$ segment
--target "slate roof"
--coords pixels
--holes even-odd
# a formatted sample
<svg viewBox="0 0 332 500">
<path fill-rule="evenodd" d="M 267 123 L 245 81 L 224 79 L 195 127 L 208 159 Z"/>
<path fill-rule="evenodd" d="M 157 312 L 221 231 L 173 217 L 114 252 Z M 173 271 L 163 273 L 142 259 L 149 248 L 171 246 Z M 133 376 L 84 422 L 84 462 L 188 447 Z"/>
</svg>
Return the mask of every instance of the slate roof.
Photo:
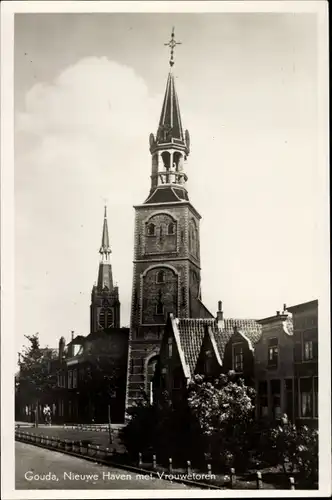
<svg viewBox="0 0 332 500">
<path fill-rule="evenodd" d="M 165 187 L 159 186 L 152 192 L 144 203 L 146 204 L 159 203 L 175 202 L 184 201 L 189 201 L 188 195 L 185 189 L 178 188 L 174 188 L 170 186 Z"/>
<path fill-rule="evenodd" d="M 214 318 L 203 319 L 181 318 L 176 318 L 177 329 L 179 334 L 180 346 L 184 356 L 185 361 L 189 369 L 191 376 L 194 374 L 198 358 L 202 345 L 205 334 L 208 328 L 215 341 L 221 360 L 223 360 L 226 344 L 234 333 L 234 327 L 246 336 L 253 346 L 258 341 L 261 335 L 261 331 L 262 327 L 255 320 L 249 319 L 224 319 L 224 329 L 220 330 Z"/>
<path fill-rule="evenodd" d="M 179 141 L 184 143 L 184 136 L 182 127 L 181 118 L 177 94 L 176 92 L 174 80 L 174 76 L 171 71 L 168 76 L 165 93 L 159 124 L 157 134 L 157 139 L 158 143 L 169 141 L 171 139 L 177 139 Z M 169 136 L 164 138 L 163 133 L 164 130 L 169 131 Z"/>
</svg>

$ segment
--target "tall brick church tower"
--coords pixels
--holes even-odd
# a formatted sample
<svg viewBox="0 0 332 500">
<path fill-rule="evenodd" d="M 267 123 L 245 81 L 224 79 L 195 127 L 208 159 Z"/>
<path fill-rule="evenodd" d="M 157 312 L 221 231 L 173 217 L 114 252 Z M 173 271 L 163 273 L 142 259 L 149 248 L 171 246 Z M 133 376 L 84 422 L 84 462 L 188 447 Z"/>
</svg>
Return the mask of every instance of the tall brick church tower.
<svg viewBox="0 0 332 500">
<path fill-rule="evenodd" d="M 111 259 L 111 250 L 110 246 L 107 219 L 107 210 L 105 205 L 101 247 L 99 251 L 101 257 L 100 259 L 97 284 L 93 286 L 91 297 L 90 316 L 90 333 L 112 327 L 120 328 L 120 309 L 119 292 L 118 287 L 113 285 L 113 277 Z"/>
<path fill-rule="evenodd" d="M 201 318 L 213 316 L 201 302 L 200 281 L 200 249 L 199 226 L 201 217 L 190 201 L 186 187 L 187 177 L 187 161 L 190 151 L 190 138 L 188 130 L 183 131 L 178 98 L 176 92 L 173 71 L 173 49 L 176 44 L 173 31 L 170 44 L 171 50 L 170 71 L 168 75 L 164 99 L 156 136 L 150 133 L 150 150 L 152 162 L 150 192 L 143 204 L 135 206 L 134 265 L 131 314 L 127 395 L 127 406 L 131 406 L 134 401 L 142 397 L 142 389 L 150 395 L 150 384 L 159 352 L 159 348 L 167 316 L 170 311 L 180 318 Z"/>
</svg>

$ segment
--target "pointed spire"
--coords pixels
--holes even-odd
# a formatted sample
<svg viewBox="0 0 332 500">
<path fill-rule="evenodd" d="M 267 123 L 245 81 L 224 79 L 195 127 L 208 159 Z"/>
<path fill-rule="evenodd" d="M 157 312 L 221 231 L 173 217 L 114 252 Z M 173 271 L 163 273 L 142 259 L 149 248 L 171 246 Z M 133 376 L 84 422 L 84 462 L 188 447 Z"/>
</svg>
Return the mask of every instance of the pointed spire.
<svg viewBox="0 0 332 500">
<path fill-rule="evenodd" d="M 168 76 L 165 93 L 157 134 L 157 143 L 171 143 L 173 139 L 178 143 L 185 145 L 180 111 L 178 99 L 175 87 L 174 76 L 170 71 Z"/>
<path fill-rule="evenodd" d="M 174 59 L 173 55 L 175 46 L 181 42 L 176 42 L 174 38 L 174 27 L 173 29 L 171 39 L 166 45 L 170 47 L 171 51 L 170 64 L 171 67 L 168 75 L 163 103 L 157 131 L 156 137 L 151 133 L 149 138 L 150 150 L 152 157 L 151 187 L 149 196 L 145 203 L 189 200 L 185 185 L 188 178 L 186 173 L 187 159 L 190 152 L 190 138 L 188 130 L 183 130 L 178 97 L 175 86 L 175 78 L 172 72 L 172 67 L 174 64 Z M 154 191 L 164 190 L 159 197 L 159 191 L 154 197 Z M 176 192 L 171 190 L 176 187 Z"/>
<path fill-rule="evenodd" d="M 111 248 L 110 249 L 107 216 L 107 208 L 105 204 L 104 211 L 104 217 L 103 226 L 102 239 L 101 246 L 99 252 L 101 255 L 101 259 L 99 267 L 98 277 L 97 284 L 97 288 L 104 290 L 106 286 L 107 290 L 113 290 L 113 285 L 112 268 L 110 260 Z"/>
<path fill-rule="evenodd" d="M 107 222 L 107 208 L 105 204 L 104 211 L 104 219 L 103 226 L 102 239 L 101 246 L 99 252 L 101 254 L 107 258 L 107 257 L 111 252 L 111 250 L 109 242 L 108 223 Z"/>
</svg>

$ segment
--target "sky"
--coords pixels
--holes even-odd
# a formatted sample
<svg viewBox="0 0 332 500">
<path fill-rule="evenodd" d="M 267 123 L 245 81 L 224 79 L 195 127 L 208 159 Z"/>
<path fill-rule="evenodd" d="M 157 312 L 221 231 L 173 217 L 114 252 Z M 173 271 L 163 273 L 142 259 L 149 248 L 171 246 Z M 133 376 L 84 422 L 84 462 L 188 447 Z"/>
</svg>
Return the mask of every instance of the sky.
<svg viewBox="0 0 332 500">
<path fill-rule="evenodd" d="M 156 133 L 168 72 L 169 49 L 165 46 L 174 25 L 176 39 L 183 43 L 176 48 L 174 71 L 183 125 L 191 133 L 191 153 L 188 159 L 188 191 L 191 202 L 201 215 L 202 300 L 212 312 L 216 312 L 218 300 L 223 300 L 224 317 L 261 318 L 272 315 L 285 303 L 289 306 L 317 298 L 319 287 L 317 275 L 318 208 L 317 41 L 315 14 L 266 13 L 206 14 L 15 14 L 15 275 L 16 345 L 19 350 L 25 336 L 39 331 L 41 343 L 56 347 L 62 335 L 69 341 L 71 330 L 83 335 L 89 334 L 89 310 L 92 287 L 97 278 L 104 206 L 107 199 L 114 281 L 119 285 L 122 327 L 129 325 L 129 318 L 133 265 L 134 205 L 142 203 L 149 193 L 151 164 L 148 139 L 151 132 Z"/>
</svg>

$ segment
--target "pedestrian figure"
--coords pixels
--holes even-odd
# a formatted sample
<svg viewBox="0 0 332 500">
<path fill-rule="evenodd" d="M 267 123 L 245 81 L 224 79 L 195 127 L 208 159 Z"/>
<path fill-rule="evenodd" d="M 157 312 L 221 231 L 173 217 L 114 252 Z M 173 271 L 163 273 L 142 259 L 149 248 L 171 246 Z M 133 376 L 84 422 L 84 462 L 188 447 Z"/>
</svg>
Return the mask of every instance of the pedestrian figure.
<svg viewBox="0 0 332 500">
<path fill-rule="evenodd" d="M 46 404 L 43 410 L 44 419 L 46 424 L 51 425 L 51 410 L 48 404 Z"/>
</svg>

